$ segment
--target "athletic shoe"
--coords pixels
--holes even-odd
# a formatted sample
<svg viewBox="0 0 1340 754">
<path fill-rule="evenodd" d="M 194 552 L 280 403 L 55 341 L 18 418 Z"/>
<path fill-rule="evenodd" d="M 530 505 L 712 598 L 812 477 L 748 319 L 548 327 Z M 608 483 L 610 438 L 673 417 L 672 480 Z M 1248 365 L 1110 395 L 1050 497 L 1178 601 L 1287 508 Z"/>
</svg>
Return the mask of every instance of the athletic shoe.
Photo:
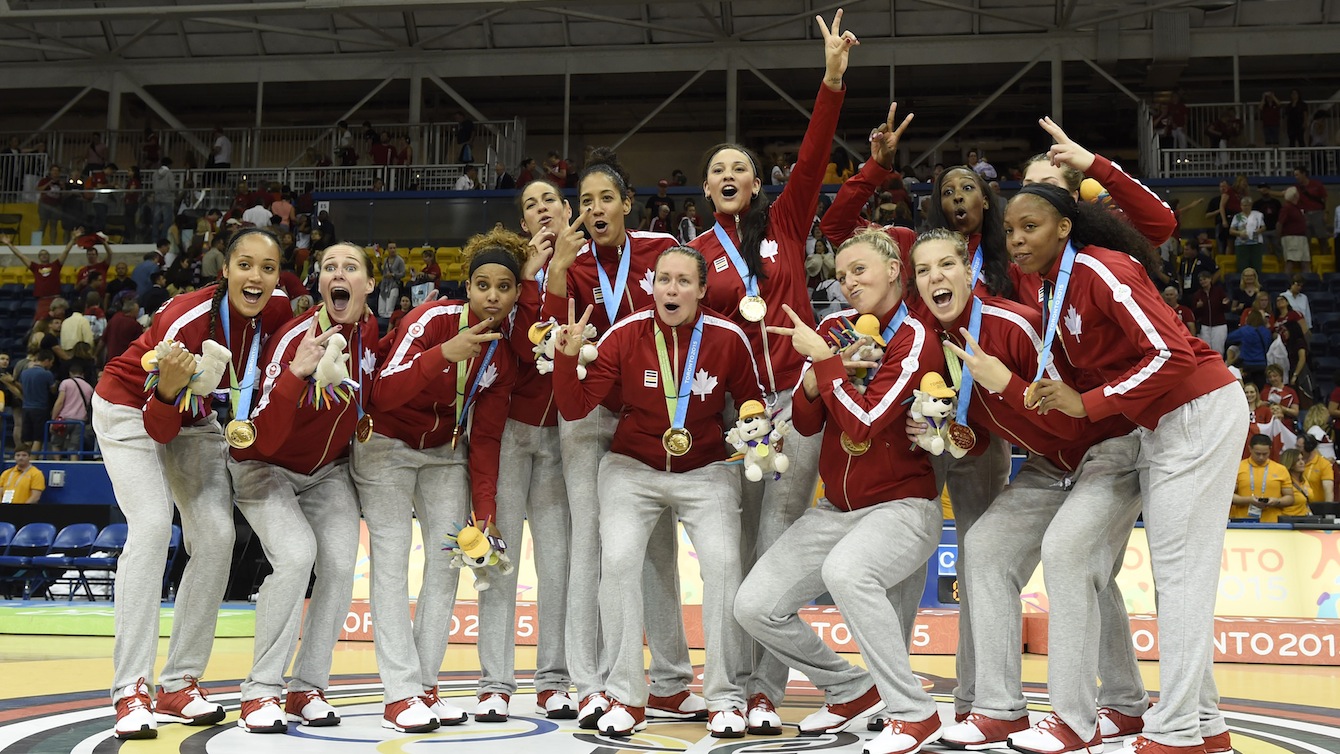
<svg viewBox="0 0 1340 754">
<path fill-rule="evenodd" d="M 1027 713 L 1013 720 L 1000 720 L 976 713 L 970 713 L 966 719 L 944 730 L 940 738 L 940 745 L 950 748 L 965 750 L 977 750 L 995 748 L 1004 748 L 1010 735 L 1027 730 L 1029 726 L 1029 719 Z"/>
<path fill-rule="evenodd" d="M 120 740 L 145 739 L 157 738 L 156 721 L 145 678 L 140 678 L 136 683 L 125 687 L 117 693 L 115 702 L 116 720 L 114 729 L 115 737 Z"/>
<path fill-rule="evenodd" d="M 1010 735 L 1008 739 L 1008 747 L 1027 754 L 1061 754 L 1069 752 L 1082 752 L 1086 754 L 1097 754 L 1103 750 L 1102 737 L 1095 726 L 1094 735 L 1088 740 L 1083 740 L 1057 714 L 1053 713 L 1034 726 L 1023 731 Z"/>
<path fill-rule="evenodd" d="M 1227 730 L 1217 735 L 1204 737 L 1204 747 L 1206 754 L 1231 754 L 1234 750 L 1232 746 L 1230 733 Z"/>
<path fill-rule="evenodd" d="M 420 697 L 408 697 L 385 705 L 382 727 L 391 729 L 404 733 L 424 733 L 439 729 L 440 721 Z"/>
<path fill-rule="evenodd" d="M 1162 744 L 1146 738 L 1141 735 L 1132 739 L 1121 748 L 1110 754 L 1206 754 L 1207 750 L 1205 744 L 1189 746 L 1174 746 Z"/>
<path fill-rule="evenodd" d="M 508 711 L 509 695 L 498 693 L 486 693 L 478 699 L 474 712 L 475 722 L 506 722 L 508 718 Z"/>
<path fill-rule="evenodd" d="M 567 691 L 559 690 L 547 690 L 538 692 L 536 705 L 547 719 L 576 719 L 578 715 L 578 710 L 572 698 Z"/>
<path fill-rule="evenodd" d="M 597 725 L 599 732 L 609 736 L 618 737 L 628 737 L 634 732 L 647 728 L 644 707 L 631 707 L 615 700 L 611 700 L 608 711 L 600 717 Z"/>
<path fill-rule="evenodd" d="M 1130 716 L 1110 707 L 1101 707 L 1098 711 L 1099 730 L 1105 742 L 1120 740 L 1141 733 L 1144 725 L 1143 716 Z"/>
<path fill-rule="evenodd" d="M 882 732 L 864 747 L 863 754 L 914 754 L 920 751 L 924 745 L 935 741 L 940 737 L 941 725 L 938 713 L 932 713 L 927 719 L 918 722 L 914 722 L 892 719 L 887 722 Z"/>
<path fill-rule="evenodd" d="M 178 722 L 190 725 L 212 725 L 222 721 L 226 714 L 222 705 L 210 702 L 194 677 L 187 676 L 183 680 L 187 682 L 187 686 L 175 692 L 168 692 L 160 687 L 154 706 L 155 717 L 160 722 Z"/>
<path fill-rule="evenodd" d="M 286 733 L 288 727 L 285 713 L 277 697 L 264 697 L 259 699 L 243 700 L 237 725 L 250 733 Z"/>
<path fill-rule="evenodd" d="M 708 727 L 711 736 L 715 738 L 740 738 L 745 735 L 747 724 L 745 716 L 737 709 L 712 711 L 709 716 Z"/>
<path fill-rule="evenodd" d="M 609 710 L 611 700 L 602 692 L 595 692 L 582 699 L 577 716 L 580 728 L 590 730 L 597 730 L 600 718 Z"/>
<path fill-rule="evenodd" d="M 882 731 L 886 722 L 890 719 L 886 710 L 882 708 L 870 716 L 867 721 L 867 730 L 871 732 L 878 732 Z M 956 712 L 954 716 L 955 723 L 961 723 L 968 719 L 971 713 L 965 712 Z"/>
<path fill-rule="evenodd" d="M 753 735 L 779 735 L 782 731 L 780 718 L 770 699 L 765 694 L 759 693 L 751 696 L 748 703 L 747 732 Z"/>
<path fill-rule="evenodd" d="M 441 726 L 451 726 L 460 724 L 467 721 L 468 713 L 463 709 L 451 703 L 440 698 L 437 687 L 433 687 L 425 690 L 425 694 L 419 698 L 439 720 Z"/>
<path fill-rule="evenodd" d="M 859 697 L 848 702 L 837 704 L 826 704 L 824 708 L 811 714 L 802 720 L 799 726 L 799 736 L 813 736 L 839 732 L 846 729 L 854 719 L 879 708 L 882 704 L 877 688 L 872 686 Z"/>
<path fill-rule="evenodd" d="M 672 696 L 666 697 L 649 695 L 646 711 L 647 717 L 683 720 L 706 720 L 708 716 L 708 709 L 704 699 L 688 690 L 684 690 Z"/>
<path fill-rule="evenodd" d="M 324 727 L 339 725 L 341 720 L 337 710 L 327 702 L 322 691 L 317 689 L 298 691 L 288 690 L 285 700 L 285 712 L 288 721 L 298 723 L 305 726 Z"/>
</svg>

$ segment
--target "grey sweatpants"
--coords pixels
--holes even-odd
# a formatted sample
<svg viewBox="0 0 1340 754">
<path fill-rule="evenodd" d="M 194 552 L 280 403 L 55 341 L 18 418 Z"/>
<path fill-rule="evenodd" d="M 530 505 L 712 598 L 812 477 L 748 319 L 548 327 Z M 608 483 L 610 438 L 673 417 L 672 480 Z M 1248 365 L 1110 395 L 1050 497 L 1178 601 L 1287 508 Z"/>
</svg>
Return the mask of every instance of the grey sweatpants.
<svg viewBox="0 0 1340 754">
<path fill-rule="evenodd" d="M 508 419 L 503 430 L 498 484 L 496 524 L 515 561 L 522 550 L 523 521 L 529 519 L 538 587 L 539 626 L 530 629 L 539 632 L 534 685 L 537 691 L 558 690 L 567 691 L 571 683 L 566 667 L 564 634 L 569 573 L 568 554 L 570 528 L 567 492 L 563 479 L 557 426 L 539 427 Z M 514 674 L 518 570 L 508 575 L 491 574 L 491 588 L 479 594 L 480 626 L 478 645 L 481 668 L 480 693 L 514 693 L 517 686 Z"/>
<path fill-rule="evenodd" d="M 1140 451 L 1137 461 L 1143 500 L 1143 514 L 1158 602 L 1160 701 L 1145 717 L 1144 737 L 1171 746 L 1195 746 L 1203 737 L 1226 731 L 1226 723 L 1216 711 L 1218 696 L 1212 675 L 1214 609 L 1229 507 L 1247 427 L 1246 399 L 1237 383 L 1219 388 L 1165 414 L 1154 430 L 1139 429 Z"/>
<path fill-rule="evenodd" d="M 1139 443 L 1134 434 L 1101 442 L 1089 450 L 1066 489 L 1066 473 L 1040 456 L 1031 456 L 1017 476 L 980 519 L 967 538 L 974 557 L 967 584 L 972 602 L 978 674 L 974 711 L 996 719 L 1012 720 L 1028 713 L 1021 677 L 1022 590 L 1041 560 L 1049 599 L 1048 689 L 1053 709 L 1084 740 L 1091 738 L 1097 724 L 1097 677 L 1103 680 L 1103 696 L 1113 700 L 1111 706 L 1137 716 L 1148 706 L 1130 640 L 1128 622 L 1116 620 L 1126 615 L 1121 594 L 1115 582 L 1140 505 L 1139 479 L 1134 467 Z"/>
<path fill-rule="evenodd" d="M 328 687 L 333 652 L 351 602 L 359 539 L 359 507 L 347 460 L 341 459 L 307 475 L 261 461 L 229 462 L 238 507 L 253 528 L 274 571 L 263 582 L 257 601 L 253 667 L 241 686 L 241 699 L 248 700 L 281 695 L 285 687 L 284 675 L 291 658 L 294 664 L 288 688 L 297 692 Z M 316 579 L 304 619 L 302 607 L 314 566 Z M 295 658 L 294 649 L 298 643 L 300 622 L 302 641 Z"/>
<path fill-rule="evenodd" d="M 758 483 L 743 479 L 741 527 L 742 562 L 747 575 L 754 564 L 811 505 L 818 476 L 819 453 L 822 435 L 804 436 L 793 429 L 784 439 L 782 448 L 791 463 L 788 470 L 778 481 L 767 475 Z M 761 692 L 776 704 L 784 698 L 789 671 L 785 662 L 765 650 L 762 645 L 751 641 L 751 661 L 752 673 L 747 683 L 747 697 Z M 792 421 L 792 391 L 781 391 L 768 396 L 771 410 L 777 412 L 774 422 L 780 420 Z M 727 427 L 734 425 L 735 407 L 728 414 Z"/>
<path fill-rule="evenodd" d="M 922 720 L 934 713 L 936 705 L 911 670 L 903 619 L 889 597 L 889 590 L 908 578 L 922 577 L 926 562 L 939 542 L 942 517 L 938 501 L 908 497 L 849 512 L 837 509 L 825 499 L 809 510 L 763 555 L 743 583 L 736 600 L 735 615 L 743 627 L 766 648 L 805 675 L 824 692 L 828 704 L 846 703 L 864 694 L 873 679 L 888 712 L 895 719 Z M 869 671 L 855 666 L 829 648 L 799 616 L 797 611 L 826 590 L 830 592 L 859 647 Z"/>
<path fill-rule="evenodd" d="M 166 691 L 178 691 L 187 686 L 184 677 L 202 678 L 211 652 L 219 610 L 230 573 L 234 540 L 232 495 L 226 467 L 227 446 L 214 414 L 186 427 L 167 445 L 157 443 L 145 433 L 141 409 L 113 404 L 96 395 L 92 399 L 94 429 L 100 440 L 106 468 L 119 506 L 128 523 L 126 546 L 119 558 L 115 581 L 115 628 L 113 693 L 141 678 L 152 679 L 159 633 L 159 607 L 175 502 L 181 514 L 184 546 L 190 557 L 177 592 L 167 661 L 158 682 Z"/>
<path fill-rule="evenodd" d="M 443 550 L 446 535 L 453 532 L 454 525 L 463 525 L 469 516 L 471 497 L 467 463 L 468 439 L 463 438 L 455 450 L 449 444 L 421 450 L 375 432 L 367 443 L 354 443 L 351 468 L 369 535 L 370 581 L 370 609 L 374 626 L 374 645 L 387 703 L 422 695 L 425 689 L 436 687 L 448 643 L 460 570 L 450 566 L 450 554 Z M 412 515 L 417 516 L 421 529 L 424 554 L 423 578 L 413 622 L 410 617 L 408 594 L 408 565 L 412 542 Z"/>
<path fill-rule="evenodd" d="M 598 491 L 598 472 L 601 459 L 608 454 L 618 418 L 604 406 L 597 406 L 589 415 L 578 421 L 559 420 L 563 473 L 567 490 L 571 522 L 566 637 L 567 665 L 580 698 L 606 689 L 606 678 L 611 667 L 609 639 L 602 641 L 599 590 L 602 571 L 600 524 L 603 512 Z M 646 544 L 646 559 L 636 567 L 642 569 L 644 609 L 647 643 L 651 653 L 651 694 L 670 697 L 686 689 L 694 676 L 683 625 L 678 575 L 676 531 L 673 512 L 666 509 Z"/>
<path fill-rule="evenodd" d="M 974 683 L 977 677 L 971 608 L 965 581 L 971 559 L 966 541 L 968 533 L 1008 483 L 1012 462 L 1010 443 L 1000 436 L 991 436 L 984 454 L 956 459 L 947 453 L 931 457 L 938 488 L 948 487 L 953 514 L 957 543 L 956 571 L 959 581 L 959 633 L 956 651 L 956 670 L 957 684 L 953 693 L 956 714 L 966 714 L 973 709 L 975 696 Z"/>
<path fill-rule="evenodd" d="M 643 638 L 644 632 L 641 565 L 646 557 L 648 542 L 666 511 L 674 512 L 683 523 L 694 546 L 703 582 L 702 617 L 706 654 L 702 687 L 710 710 L 744 709 L 745 705 L 743 682 L 746 671 L 746 638 L 731 613 L 741 579 L 739 552 L 740 520 L 740 473 L 737 467 L 720 462 L 687 472 L 673 473 L 655 469 L 627 456 L 612 451 L 602 459 L 599 471 L 599 495 L 604 501 L 599 524 L 602 547 L 601 618 L 612 660 L 607 687 L 609 695 L 629 706 L 645 707 L 649 688 L 644 681 Z"/>
</svg>

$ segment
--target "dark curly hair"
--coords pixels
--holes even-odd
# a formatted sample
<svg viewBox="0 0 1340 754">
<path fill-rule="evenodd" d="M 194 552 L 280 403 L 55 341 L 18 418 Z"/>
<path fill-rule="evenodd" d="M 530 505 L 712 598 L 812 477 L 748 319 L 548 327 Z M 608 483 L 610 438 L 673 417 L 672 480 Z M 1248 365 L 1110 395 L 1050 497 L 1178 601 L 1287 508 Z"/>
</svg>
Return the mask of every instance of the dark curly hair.
<svg viewBox="0 0 1340 754">
<path fill-rule="evenodd" d="M 1078 249 L 1090 245 L 1128 254 L 1145 267 L 1152 277 L 1161 269 L 1161 260 L 1149 241 L 1124 220 L 1105 209 L 1089 202 L 1077 202 L 1065 188 L 1049 184 L 1032 184 L 1022 188 L 1011 200 L 1011 204 L 1025 197 L 1032 197 L 1059 216 L 1070 219 L 1072 223 L 1070 239 Z"/>
<path fill-rule="evenodd" d="M 966 165 L 957 165 L 944 170 L 936 180 L 928 207 L 927 218 L 931 228 L 942 228 L 954 230 L 951 222 L 944 214 L 940 199 L 944 183 L 949 175 L 957 171 L 965 172 L 971 176 L 985 200 L 982 216 L 979 247 L 983 255 L 982 276 L 989 291 L 994 295 L 1006 298 L 1013 298 L 1013 287 L 1009 274 L 1010 257 L 1006 248 L 1003 225 L 1004 203 L 983 178 Z"/>
</svg>

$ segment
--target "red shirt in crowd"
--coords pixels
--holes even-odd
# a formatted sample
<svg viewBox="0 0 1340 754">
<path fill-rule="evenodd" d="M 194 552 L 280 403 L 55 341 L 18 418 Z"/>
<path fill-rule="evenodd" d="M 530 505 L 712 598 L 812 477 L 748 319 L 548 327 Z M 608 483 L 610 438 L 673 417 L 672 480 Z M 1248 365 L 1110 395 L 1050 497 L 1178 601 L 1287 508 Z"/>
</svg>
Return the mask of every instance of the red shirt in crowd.
<svg viewBox="0 0 1340 754">
<path fill-rule="evenodd" d="M 106 357 L 109 362 L 119 356 L 127 350 L 133 341 L 143 334 L 144 329 L 135 317 L 129 316 L 122 312 L 117 310 L 109 320 L 103 337 L 106 348 Z"/>
<path fill-rule="evenodd" d="M 34 276 L 34 296 L 39 299 L 60 296 L 62 261 L 54 260 L 46 263 L 36 262 L 29 263 L 29 268 Z"/>
</svg>

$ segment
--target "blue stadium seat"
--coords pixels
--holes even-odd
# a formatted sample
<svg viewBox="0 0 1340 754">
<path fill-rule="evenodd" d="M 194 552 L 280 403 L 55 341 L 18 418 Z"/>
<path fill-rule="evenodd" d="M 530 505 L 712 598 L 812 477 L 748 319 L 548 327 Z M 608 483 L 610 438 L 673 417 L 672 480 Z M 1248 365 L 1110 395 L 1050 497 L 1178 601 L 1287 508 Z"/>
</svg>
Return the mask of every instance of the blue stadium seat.
<svg viewBox="0 0 1340 754">
<path fill-rule="evenodd" d="M 51 587 L 61 581 L 66 581 L 68 588 L 67 595 L 72 600 L 79 581 L 77 575 L 66 578 L 62 578 L 65 573 L 72 570 L 76 559 L 87 556 L 98 533 L 97 525 L 86 523 L 67 525 L 57 535 L 51 546 L 49 554 L 38 556 L 32 559 L 32 567 L 39 572 L 39 582 L 30 589 L 32 593 L 43 593 L 48 599 L 52 599 Z"/>
<path fill-rule="evenodd" d="M 1333 375 L 1340 371 L 1340 357 L 1332 356 L 1317 356 L 1313 363 L 1313 371 L 1314 375 L 1321 376 L 1328 380 Z"/>
<path fill-rule="evenodd" d="M 1310 338 L 1310 345 L 1314 353 L 1321 354 L 1327 353 L 1331 349 L 1331 345 L 1333 340 L 1328 334 L 1314 331 Z"/>
<path fill-rule="evenodd" d="M 16 530 L 15 526 L 11 523 L 7 522 L 0 522 L 0 554 L 9 546 L 15 534 Z"/>
<path fill-rule="evenodd" d="M 1312 330 L 1331 334 L 1340 333 L 1340 313 L 1332 312 L 1325 313 L 1314 313 Z"/>
<path fill-rule="evenodd" d="M 127 525 L 122 523 L 108 525 L 100 533 L 90 549 L 90 553 L 110 553 L 110 555 L 90 555 L 74 559 L 73 568 L 79 572 L 79 582 L 85 594 L 91 602 L 95 599 L 92 589 L 93 584 L 106 585 L 108 599 L 114 598 L 114 588 L 115 574 L 120 553 L 124 549 L 127 537 Z M 95 576 L 90 573 L 105 574 Z"/>
<path fill-rule="evenodd" d="M 1279 273 L 1268 273 L 1259 275 L 1261 287 L 1265 290 L 1273 297 L 1288 289 L 1291 276 Z"/>
<path fill-rule="evenodd" d="M 0 299 L 8 300 L 15 299 L 19 299 L 23 297 L 23 285 L 16 283 L 9 283 L 0 286 Z"/>
<path fill-rule="evenodd" d="M 32 569 L 33 558 L 48 553 L 56 535 L 56 527 L 49 523 L 32 523 L 26 525 L 16 533 L 0 558 L 0 582 L 6 595 L 12 597 L 14 593 L 13 585 L 21 585 L 21 592 L 26 599 L 31 582 L 37 578 Z"/>
</svg>

